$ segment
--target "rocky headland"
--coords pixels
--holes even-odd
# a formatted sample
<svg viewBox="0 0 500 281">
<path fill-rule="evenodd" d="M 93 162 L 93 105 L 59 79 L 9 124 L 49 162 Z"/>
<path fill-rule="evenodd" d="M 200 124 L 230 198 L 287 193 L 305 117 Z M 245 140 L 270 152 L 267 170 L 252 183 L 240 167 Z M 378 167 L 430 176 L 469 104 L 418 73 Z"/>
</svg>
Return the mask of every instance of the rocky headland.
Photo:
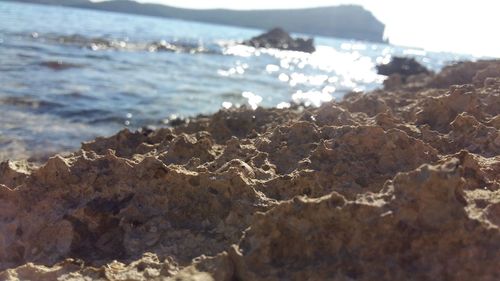
<svg viewBox="0 0 500 281">
<path fill-rule="evenodd" d="M 358 5 L 345 5 L 298 9 L 243 10 L 215 9 L 188 9 L 151 3 L 142 3 L 134 1 L 113 0 L 103 1 L 75 0 L 0 0 L 0 2 L 7 1 L 48 5 L 53 5 L 112 12 L 160 17 L 215 24 L 244 27 L 265 30 L 271 29 L 278 25 L 291 32 L 314 35 L 385 43 L 384 35 L 385 25 L 380 21 L 369 11 Z"/>
<path fill-rule="evenodd" d="M 405 77 L 389 76 L 383 89 L 364 94 L 351 92 L 344 100 L 325 104 L 318 108 L 293 107 L 288 109 L 225 109 L 211 116 L 197 118 L 178 127 L 136 132 L 123 131 L 109 138 L 100 138 L 82 145 L 82 149 L 68 156 L 55 156 L 39 167 L 21 162 L 3 162 L 0 168 L 0 280 L 343 280 L 500 280 L 500 100 L 500 61 L 461 62 L 437 72 Z"/>
</svg>

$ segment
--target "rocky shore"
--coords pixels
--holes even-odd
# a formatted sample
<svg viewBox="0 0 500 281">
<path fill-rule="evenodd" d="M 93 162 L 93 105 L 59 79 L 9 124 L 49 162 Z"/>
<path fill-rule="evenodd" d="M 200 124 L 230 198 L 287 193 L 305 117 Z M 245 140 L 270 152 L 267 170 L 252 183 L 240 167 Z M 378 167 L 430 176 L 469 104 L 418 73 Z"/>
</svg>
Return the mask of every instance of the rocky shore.
<svg viewBox="0 0 500 281">
<path fill-rule="evenodd" d="M 500 61 L 461 62 L 436 74 L 421 74 L 403 79 L 395 74 L 387 79 L 384 89 L 365 94 L 351 93 L 339 102 L 325 104 L 318 108 L 260 109 L 225 109 L 209 117 L 201 117 L 179 127 L 137 132 L 122 131 L 114 136 L 83 144 L 81 150 L 68 156 L 55 156 L 39 168 L 20 162 L 3 162 L 0 168 L 0 280 L 343 280 L 500 280 Z"/>
</svg>

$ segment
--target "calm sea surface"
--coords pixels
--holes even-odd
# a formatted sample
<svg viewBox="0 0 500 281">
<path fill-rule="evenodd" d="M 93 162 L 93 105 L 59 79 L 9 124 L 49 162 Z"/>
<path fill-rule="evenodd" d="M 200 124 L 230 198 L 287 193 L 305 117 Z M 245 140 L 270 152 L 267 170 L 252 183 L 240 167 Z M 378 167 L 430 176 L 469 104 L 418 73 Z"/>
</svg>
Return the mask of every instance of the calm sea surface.
<svg viewBox="0 0 500 281">
<path fill-rule="evenodd" d="M 241 106 L 287 107 L 293 102 L 318 105 L 322 102 L 340 98 L 347 92 L 354 90 L 365 91 L 380 87 L 383 78 L 375 73 L 375 65 L 395 55 L 412 55 L 429 68 L 438 70 L 451 61 L 473 58 L 468 56 L 446 53 L 431 53 L 416 49 L 379 44 L 319 37 L 315 38 L 317 50 L 314 54 L 272 50 L 256 50 L 236 43 L 262 32 L 255 30 L 165 19 L 55 7 L 0 2 L 0 160 L 43 157 L 50 153 L 77 149 L 82 141 L 113 134 L 124 127 L 134 130 L 143 126 L 166 126 L 171 119 L 215 112 L 222 107 Z"/>
</svg>

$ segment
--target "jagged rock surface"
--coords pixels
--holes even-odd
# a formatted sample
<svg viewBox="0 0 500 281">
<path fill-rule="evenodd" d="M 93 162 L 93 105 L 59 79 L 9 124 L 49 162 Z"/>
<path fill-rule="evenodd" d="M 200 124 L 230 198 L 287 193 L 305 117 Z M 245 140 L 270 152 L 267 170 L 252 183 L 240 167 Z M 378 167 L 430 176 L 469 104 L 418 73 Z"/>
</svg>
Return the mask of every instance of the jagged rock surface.
<svg viewBox="0 0 500 281">
<path fill-rule="evenodd" d="M 82 149 L 68 156 L 55 156 L 39 168 L 23 161 L 0 163 L 0 271 L 0 280 L 351 280 L 500 280 L 500 97 L 500 79 L 497 62 L 476 62 L 447 67 L 441 74 L 410 78 L 394 90 L 380 90 L 365 94 L 349 93 L 342 102 L 325 104 L 318 108 L 262 109 L 234 109 L 195 119 L 179 127 L 136 132 L 122 131 L 114 136 L 83 144 Z M 454 81 L 463 81 L 471 84 L 443 87 Z M 441 89 L 431 88 L 438 80 Z"/>
</svg>

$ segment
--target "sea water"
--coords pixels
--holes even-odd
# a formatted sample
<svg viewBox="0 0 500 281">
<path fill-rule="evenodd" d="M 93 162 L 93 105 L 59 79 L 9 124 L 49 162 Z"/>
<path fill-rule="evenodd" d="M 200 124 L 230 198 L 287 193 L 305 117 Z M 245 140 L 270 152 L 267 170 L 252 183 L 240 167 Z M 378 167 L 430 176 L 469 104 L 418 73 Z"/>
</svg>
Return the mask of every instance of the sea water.
<svg viewBox="0 0 500 281">
<path fill-rule="evenodd" d="M 315 37 L 317 51 L 312 54 L 268 49 L 254 49 L 237 43 L 263 32 L 257 30 L 159 18 L 58 7 L 0 2 L 0 160 L 30 158 L 37 160 L 53 153 L 78 149 L 82 141 L 87 141 L 99 136 L 109 136 L 126 127 L 133 130 L 146 126 L 158 127 L 167 126 L 172 119 L 213 113 L 222 108 L 245 106 L 250 108 L 263 107 L 287 107 L 294 103 L 317 106 L 324 102 L 341 99 L 343 95 L 351 91 L 368 91 L 380 87 L 384 78 L 376 74 L 375 64 L 389 61 L 393 55 L 410 55 L 429 68 L 435 71 L 454 61 L 473 58 L 466 55 L 427 52 L 419 49 L 340 39 Z"/>
</svg>

